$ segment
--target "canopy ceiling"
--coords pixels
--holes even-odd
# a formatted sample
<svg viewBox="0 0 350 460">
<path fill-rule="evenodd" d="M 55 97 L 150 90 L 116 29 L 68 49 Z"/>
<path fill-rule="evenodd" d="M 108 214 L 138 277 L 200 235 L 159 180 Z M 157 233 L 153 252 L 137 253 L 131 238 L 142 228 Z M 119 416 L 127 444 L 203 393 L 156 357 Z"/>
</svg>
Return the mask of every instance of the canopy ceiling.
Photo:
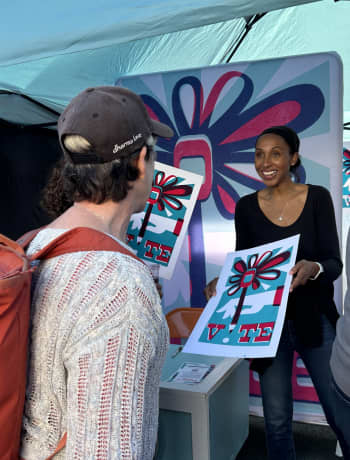
<svg viewBox="0 0 350 460">
<path fill-rule="evenodd" d="M 0 42 L 7 45 L 0 48 L 0 65 L 7 65 L 59 54 L 89 50 L 132 41 L 154 36 L 220 22 L 230 19 L 248 16 L 258 13 L 316 1 L 312 0 L 191 0 L 185 0 L 98 0 L 66 0 L 44 2 L 40 0 L 14 0 L 2 4 L 1 11 L 3 20 L 0 30 Z"/>
<path fill-rule="evenodd" d="M 241 35 L 246 25 L 245 17 L 266 11 L 271 11 L 254 25 L 229 62 L 236 62 L 318 52 L 336 51 L 344 62 L 344 99 L 345 121 L 350 121 L 350 36 L 348 21 L 350 10 L 350 2 L 291 0 L 194 0 L 190 3 L 186 0 L 139 0 L 129 1 L 96 0 L 48 2 L 13 0 L 2 7 L 2 15 L 7 18 L 0 30 L 3 46 L 0 51 L 0 88 L 28 96 L 50 108 L 60 112 L 70 99 L 80 91 L 88 86 L 112 84 L 121 76 L 213 65 L 226 62 L 228 54 Z M 26 101 L 14 101 L 13 97 L 0 94 L 0 118 L 25 124 L 52 122 L 56 117 L 51 113 Z"/>
</svg>

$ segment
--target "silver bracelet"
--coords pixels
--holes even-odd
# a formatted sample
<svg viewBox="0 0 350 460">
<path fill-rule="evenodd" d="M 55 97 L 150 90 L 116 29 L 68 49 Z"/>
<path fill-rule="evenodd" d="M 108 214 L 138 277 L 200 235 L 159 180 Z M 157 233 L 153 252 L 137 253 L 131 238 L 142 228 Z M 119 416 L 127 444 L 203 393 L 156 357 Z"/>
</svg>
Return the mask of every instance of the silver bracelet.
<svg viewBox="0 0 350 460">
<path fill-rule="evenodd" d="M 310 277 L 309 279 L 312 280 L 316 280 L 321 273 L 324 272 L 323 266 L 318 262 L 313 262 L 316 263 L 318 265 L 319 269 L 317 273 L 314 277 Z"/>
</svg>

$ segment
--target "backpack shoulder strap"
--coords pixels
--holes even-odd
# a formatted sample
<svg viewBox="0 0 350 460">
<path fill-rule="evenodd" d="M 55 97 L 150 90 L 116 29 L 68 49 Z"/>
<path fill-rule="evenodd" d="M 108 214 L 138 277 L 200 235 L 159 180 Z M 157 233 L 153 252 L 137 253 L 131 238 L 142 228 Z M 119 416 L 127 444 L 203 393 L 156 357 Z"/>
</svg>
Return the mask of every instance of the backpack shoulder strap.
<svg viewBox="0 0 350 460">
<path fill-rule="evenodd" d="M 16 243 L 24 249 L 26 248 L 35 237 L 44 227 L 40 227 L 42 228 L 35 229 L 27 232 L 19 238 L 17 239 Z"/>
<path fill-rule="evenodd" d="M 52 460 L 55 455 L 65 447 L 67 440 L 67 433 L 64 433 L 63 437 L 62 437 L 57 446 L 53 454 L 52 454 L 45 460 Z M 21 456 L 20 460 L 24 460 Z"/>
<path fill-rule="evenodd" d="M 53 454 L 46 459 L 47 460 L 52 460 L 55 455 L 65 447 L 67 440 L 67 433 L 65 433 L 59 442 L 56 449 Z"/>
<path fill-rule="evenodd" d="M 4 246 L 4 247 L 12 249 L 13 251 L 22 256 L 25 256 L 24 248 L 27 244 L 31 243 L 30 242 L 40 230 L 41 229 L 37 230 L 33 230 L 29 232 L 28 232 L 24 235 L 18 240 L 16 241 L 2 234 L 0 234 L 0 245 Z M 22 241 L 26 243 L 24 246 L 22 243 Z"/>
<path fill-rule="evenodd" d="M 112 237 L 104 233 L 94 229 L 86 227 L 76 227 L 64 233 L 56 238 L 46 246 L 30 256 L 30 260 L 51 258 L 68 253 L 83 251 L 111 251 L 123 253 L 143 263 L 132 251 L 120 244 Z M 32 240 L 38 232 L 38 229 L 35 234 L 27 234 L 23 236 L 24 240 L 20 243 L 25 248 Z"/>
<path fill-rule="evenodd" d="M 17 257 L 17 260 L 21 260 L 21 267 L 20 271 L 24 272 L 28 270 L 30 261 L 25 252 L 23 246 L 18 240 L 16 241 L 0 233 L 0 250 L 9 253 L 11 253 Z M 39 230 L 35 230 L 25 234 L 23 237 L 23 241 L 30 242 L 35 236 Z M 12 258 L 12 263 L 14 260 Z M 4 254 L 4 252 L 1 253 Z"/>
</svg>

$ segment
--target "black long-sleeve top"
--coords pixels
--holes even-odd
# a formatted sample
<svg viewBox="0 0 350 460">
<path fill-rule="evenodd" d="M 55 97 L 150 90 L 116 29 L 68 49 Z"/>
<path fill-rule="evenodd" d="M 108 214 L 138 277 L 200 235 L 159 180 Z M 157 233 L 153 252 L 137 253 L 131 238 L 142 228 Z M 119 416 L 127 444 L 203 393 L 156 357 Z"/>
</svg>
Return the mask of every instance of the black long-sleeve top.
<svg viewBox="0 0 350 460">
<path fill-rule="evenodd" d="M 257 192 L 243 197 L 237 203 L 235 215 L 236 241 L 236 250 L 246 249 L 300 234 L 299 246 L 296 261 L 304 259 L 321 263 L 325 271 L 315 280 L 310 280 L 303 286 L 298 286 L 289 296 L 287 308 L 287 317 L 294 320 L 296 330 L 301 341 L 307 346 L 318 346 L 322 341 L 322 334 L 320 322 L 320 314 L 324 313 L 335 326 L 338 316 L 333 297 L 334 292 L 333 281 L 341 274 L 342 266 L 334 210 L 330 193 L 324 187 L 313 185 L 308 185 L 308 193 L 304 207 L 298 219 L 290 226 L 282 227 L 273 223 L 264 215 L 258 203 Z"/>
</svg>

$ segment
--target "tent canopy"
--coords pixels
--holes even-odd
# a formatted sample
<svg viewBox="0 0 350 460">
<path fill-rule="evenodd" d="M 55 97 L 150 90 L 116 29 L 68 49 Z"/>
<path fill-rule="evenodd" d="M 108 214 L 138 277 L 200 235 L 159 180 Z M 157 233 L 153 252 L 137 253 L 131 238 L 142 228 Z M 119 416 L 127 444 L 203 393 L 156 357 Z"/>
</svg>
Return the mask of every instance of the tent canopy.
<svg viewBox="0 0 350 460">
<path fill-rule="evenodd" d="M 118 0 L 102 0 L 98 2 L 91 0 L 84 0 L 52 2 L 14 0 L 2 6 L 2 16 L 8 20 L 3 22 L 0 32 L 1 43 L 7 43 L 2 48 L 0 55 L 0 65 L 8 65 L 59 54 L 72 53 L 104 47 L 192 28 L 256 14 L 260 12 L 274 10 L 300 4 L 314 2 L 318 0 L 266 0 L 262 2 L 257 0 L 200 0 L 168 0 L 164 1 L 150 0 Z"/>
<path fill-rule="evenodd" d="M 5 93 L 0 96 L 0 118 L 24 124 L 54 123 L 57 115 L 74 95 L 89 86 L 114 84 L 121 76 L 213 65 L 226 62 L 232 48 L 246 28 L 246 18 L 263 11 L 271 11 L 254 25 L 230 61 L 245 61 L 324 51 L 337 51 L 343 61 L 345 89 L 344 99 L 345 121 L 350 121 L 350 93 L 346 86 L 350 78 L 350 44 L 347 20 L 350 10 L 350 2 L 291 0 L 225 0 L 163 1 L 149 0 L 121 1 L 104 0 L 97 3 L 91 0 L 71 2 L 64 0 L 54 3 L 44 3 L 34 0 L 29 3 L 19 0 L 13 0 L 4 6 L 2 12 L 7 21 L 0 30 L 0 36 L 5 44 L 0 51 L 0 89 L 25 95 L 53 110 L 49 110 Z"/>
</svg>

